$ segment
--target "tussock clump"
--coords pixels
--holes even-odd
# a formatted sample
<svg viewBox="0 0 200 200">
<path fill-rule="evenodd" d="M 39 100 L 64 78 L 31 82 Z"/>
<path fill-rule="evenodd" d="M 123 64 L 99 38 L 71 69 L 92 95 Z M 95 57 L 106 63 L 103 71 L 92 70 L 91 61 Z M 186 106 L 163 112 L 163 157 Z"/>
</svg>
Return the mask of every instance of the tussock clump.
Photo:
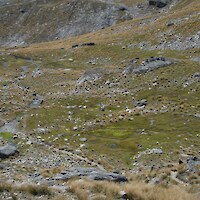
<svg viewBox="0 0 200 200">
<path fill-rule="evenodd" d="M 35 185 L 29 184 L 31 185 L 23 185 L 19 187 L 16 188 L 16 190 L 26 192 L 31 194 L 35 196 L 46 195 L 50 195 L 51 193 L 50 188 L 49 190 L 48 186 L 44 185 Z"/>
<path fill-rule="evenodd" d="M 51 190 L 49 189 L 47 185 L 38 185 L 32 184 L 22 185 L 18 185 L 17 187 L 17 185 L 6 182 L 0 182 L 0 193 L 5 192 L 5 191 L 10 193 L 11 195 L 15 192 L 21 192 L 33 195 L 33 196 L 50 195 L 52 194 Z"/>
<path fill-rule="evenodd" d="M 11 184 L 3 182 L 0 182 L 0 193 L 6 191 L 11 191 L 12 188 Z"/>
</svg>

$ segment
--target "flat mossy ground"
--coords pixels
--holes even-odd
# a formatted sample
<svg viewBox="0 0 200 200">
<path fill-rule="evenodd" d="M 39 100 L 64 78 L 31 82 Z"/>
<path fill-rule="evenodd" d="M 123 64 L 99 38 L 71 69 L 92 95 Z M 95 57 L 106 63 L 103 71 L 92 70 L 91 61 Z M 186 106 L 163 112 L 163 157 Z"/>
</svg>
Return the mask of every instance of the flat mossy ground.
<svg viewBox="0 0 200 200">
<path fill-rule="evenodd" d="M 58 148 L 63 149 L 66 145 L 73 150 L 80 148 L 80 138 L 87 138 L 86 146 L 80 149 L 93 160 L 98 156 L 104 156 L 108 159 L 109 167 L 111 158 L 114 166 L 133 168 L 134 159 L 140 152 L 155 148 L 162 149 L 164 153 L 160 156 L 153 157 L 153 162 L 159 163 L 161 159 L 165 161 L 177 161 L 180 155 L 185 152 L 195 155 L 199 152 L 200 136 L 200 79 L 192 79 L 193 74 L 200 72 L 200 63 L 190 60 L 200 56 L 199 48 L 176 50 L 167 49 L 161 50 L 155 50 L 140 48 L 138 44 L 144 41 L 153 45 L 158 44 L 162 33 L 173 30 L 174 34 L 179 33 L 186 37 L 192 36 L 200 27 L 198 14 L 192 17 L 188 26 L 188 21 L 183 20 L 181 24 L 167 27 L 166 23 L 173 19 L 180 18 L 198 11 L 200 7 L 199 1 L 195 1 L 184 8 L 179 10 L 175 13 L 173 9 L 162 15 L 156 14 L 156 20 L 151 16 L 141 19 L 133 20 L 93 33 L 60 41 L 32 45 L 25 48 L 13 48 L 1 49 L 0 56 L 0 83 L 1 95 L 0 100 L 1 118 L 6 121 L 11 121 L 20 115 L 21 119 L 17 132 L 24 132 L 26 137 L 18 138 L 12 142 L 35 140 L 39 139 Z M 152 56 L 161 56 L 175 60 L 174 64 L 140 75 L 129 74 L 124 76 L 122 72 L 132 59 L 140 57 L 140 63 Z M 102 68 L 105 73 L 102 78 L 94 82 L 78 85 L 77 81 L 84 72 L 96 68 Z M 42 96 L 44 101 L 41 105 L 35 108 L 29 107 L 36 94 Z M 73 44 L 81 44 L 87 42 L 96 42 L 95 46 L 72 48 Z M 143 108 L 137 108 L 134 103 L 142 99 L 147 99 L 147 106 Z M 10 133 L 0 133 L 0 136 L 6 139 L 10 138 Z M 33 72 L 38 70 L 38 66 L 42 73 L 33 77 Z M 42 134 L 37 133 L 38 128 L 49 130 Z M 18 151 L 25 151 L 29 146 L 23 145 Z M 152 162 L 152 156 L 148 156 L 144 162 Z M 25 73 L 25 77 L 21 77 L 21 73 Z M 23 66 L 29 69 L 25 72 Z M 105 110 L 100 109 L 105 104 Z M 108 86 L 107 81 L 113 83 Z"/>
</svg>

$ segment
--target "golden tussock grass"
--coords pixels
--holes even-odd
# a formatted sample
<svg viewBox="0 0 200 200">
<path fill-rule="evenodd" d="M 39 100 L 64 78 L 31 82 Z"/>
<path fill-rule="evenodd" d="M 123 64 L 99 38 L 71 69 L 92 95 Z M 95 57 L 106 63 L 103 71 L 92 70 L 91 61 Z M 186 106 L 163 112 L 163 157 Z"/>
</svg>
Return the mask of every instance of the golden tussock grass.
<svg viewBox="0 0 200 200">
<path fill-rule="evenodd" d="M 0 193 L 6 191 L 6 192 L 10 192 L 12 194 L 14 192 L 23 192 L 28 193 L 35 196 L 47 195 L 51 195 L 51 190 L 47 187 L 49 186 L 43 185 L 37 185 L 33 184 L 21 185 L 20 186 L 14 185 L 10 183 L 4 182 L 0 182 Z"/>
<path fill-rule="evenodd" d="M 48 186 L 44 185 L 35 185 L 31 184 L 29 185 L 24 185 L 17 187 L 14 188 L 15 190 L 29 193 L 35 196 L 46 195 L 50 195 L 51 193 L 50 188 L 49 190 Z"/>
<path fill-rule="evenodd" d="M 96 182 L 98 181 L 80 180 L 76 180 L 69 183 L 70 187 L 70 192 L 71 192 L 77 196 L 79 200 L 85 200 L 90 199 L 89 196 L 95 196 L 91 199 L 104 199 L 111 200 L 120 198 L 120 191 L 125 191 L 129 200 L 197 200 L 197 199 L 194 194 L 191 194 L 187 192 L 185 188 L 182 188 L 178 186 L 166 186 L 146 184 L 142 182 L 132 182 L 124 184 L 120 184 L 111 182 L 104 181 Z"/>
<path fill-rule="evenodd" d="M 3 182 L 0 182 L 0 192 L 6 191 L 10 191 L 12 188 L 11 184 Z"/>
</svg>

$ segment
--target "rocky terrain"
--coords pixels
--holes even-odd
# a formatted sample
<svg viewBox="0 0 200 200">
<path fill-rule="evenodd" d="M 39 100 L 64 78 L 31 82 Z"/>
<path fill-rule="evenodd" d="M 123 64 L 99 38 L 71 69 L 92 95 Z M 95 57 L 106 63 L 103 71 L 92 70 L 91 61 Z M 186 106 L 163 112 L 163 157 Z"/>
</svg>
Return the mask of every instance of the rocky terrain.
<svg viewBox="0 0 200 200">
<path fill-rule="evenodd" d="M 120 2 L 116 3 L 108 1 L 94 0 L 62 0 L 56 1 L 52 0 L 48 1 L 44 0 L 32 0 L 28 1 L 22 0 L 11 1 L 7 0 L 5 1 L 1 1 L 1 6 L 0 10 L 1 14 L 1 29 L 0 33 L 2 38 L 0 44 L 5 46 L 26 45 L 31 43 L 55 40 L 63 38 L 67 36 L 72 36 L 87 33 L 108 27 L 118 22 L 133 18 L 134 14 L 133 9 L 128 7 Z"/>
<path fill-rule="evenodd" d="M 108 1 L 87 0 L 83 1 L 70 0 L 66 1 L 47 1 L 0 0 L 0 37 L 0 93 L 0 199 L 93 199 L 184 200 L 195 200 L 200 198 L 200 92 L 200 0 L 152 0 L 144 1 L 140 0 Z"/>
</svg>

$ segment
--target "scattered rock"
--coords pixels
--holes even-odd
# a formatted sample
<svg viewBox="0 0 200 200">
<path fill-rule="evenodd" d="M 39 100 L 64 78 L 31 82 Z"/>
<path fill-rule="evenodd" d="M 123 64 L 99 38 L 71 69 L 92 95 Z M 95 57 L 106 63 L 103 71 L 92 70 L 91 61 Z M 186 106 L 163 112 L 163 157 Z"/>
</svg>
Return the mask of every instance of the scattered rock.
<svg viewBox="0 0 200 200">
<path fill-rule="evenodd" d="M 33 132 L 37 134 L 42 134 L 49 133 L 51 131 L 47 128 L 36 128 L 38 129 L 34 129 Z"/>
<path fill-rule="evenodd" d="M 93 42 L 89 42 L 91 43 L 84 43 L 79 46 L 95 46 L 95 43 Z"/>
<path fill-rule="evenodd" d="M 0 127 L 2 127 L 3 126 L 5 122 L 1 119 L 0 120 Z"/>
<path fill-rule="evenodd" d="M 0 133 L 3 132 L 5 132 L 15 134 L 17 133 L 17 127 L 19 122 L 18 119 L 15 119 L 15 120 L 5 123 L 4 124 L 1 128 L 0 126 Z"/>
<path fill-rule="evenodd" d="M 79 47 L 79 44 L 76 44 L 72 45 L 72 48 L 76 48 Z"/>
<path fill-rule="evenodd" d="M 200 78 L 200 73 L 198 72 L 194 74 L 193 73 L 192 78 Z"/>
<path fill-rule="evenodd" d="M 10 166 L 10 164 L 6 163 L 0 163 L 0 170 L 4 170 Z"/>
<path fill-rule="evenodd" d="M 73 58 L 69 58 L 69 60 L 68 58 L 69 62 L 73 62 L 74 61 Z"/>
<path fill-rule="evenodd" d="M 35 97 L 30 105 L 30 108 L 35 108 L 39 106 L 44 102 L 43 97 L 39 96 L 41 95 L 36 95 L 36 97 Z"/>
<path fill-rule="evenodd" d="M 119 194 L 122 199 L 128 199 L 128 194 L 124 191 L 120 191 Z"/>
<path fill-rule="evenodd" d="M 158 149 L 154 148 L 156 149 L 152 149 L 148 151 L 148 154 L 163 154 L 163 150 L 162 149 Z"/>
<path fill-rule="evenodd" d="M 146 99 L 142 99 L 142 100 L 136 102 L 135 105 L 137 107 L 145 107 L 147 104 L 147 100 Z"/>
<path fill-rule="evenodd" d="M 7 158 L 10 156 L 15 155 L 18 151 L 17 152 L 17 147 L 15 145 L 11 144 L 7 144 L 7 145 L 0 147 L 0 158 L 4 158 L 2 159 Z"/>
<path fill-rule="evenodd" d="M 151 6 L 155 6 L 159 8 L 162 8 L 168 5 L 172 0 L 149 0 L 149 5 Z"/>
<path fill-rule="evenodd" d="M 41 69 L 39 68 L 41 67 L 37 67 L 32 73 L 32 77 L 35 77 L 33 78 L 41 76 L 43 73 Z"/>
<path fill-rule="evenodd" d="M 194 57 L 196 58 L 192 58 L 191 60 L 196 62 L 200 62 L 200 57 Z"/>
<path fill-rule="evenodd" d="M 146 49 L 150 50 L 164 50 L 168 49 L 175 50 L 184 50 L 198 48 L 200 47 L 200 31 L 197 32 L 197 33 L 191 36 L 186 37 L 180 36 L 178 36 L 176 35 L 173 40 L 173 37 L 172 39 L 167 41 L 165 40 L 159 44 L 157 45 L 158 44 L 151 46 L 147 46 Z M 170 36 L 175 35 L 172 33 L 167 34 Z"/>
<path fill-rule="evenodd" d="M 82 142 L 86 142 L 87 140 L 87 138 L 80 138 L 79 140 Z"/>
<path fill-rule="evenodd" d="M 18 78 L 23 79 L 25 78 L 27 73 L 28 73 L 29 70 L 27 66 L 23 66 L 21 67 L 22 69 L 21 76 Z"/>
<path fill-rule="evenodd" d="M 170 22 L 166 23 L 166 26 L 171 27 L 169 26 L 174 26 L 176 24 L 173 22 Z"/>
<path fill-rule="evenodd" d="M 196 171 L 195 167 L 198 166 L 200 166 L 200 159 L 198 157 L 194 156 L 195 157 L 191 157 L 187 158 L 187 161 L 186 165 L 188 170 L 192 172 L 195 172 Z"/>
<path fill-rule="evenodd" d="M 106 106 L 107 105 L 103 104 L 101 106 L 101 111 L 105 111 L 106 110 Z"/>
<path fill-rule="evenodd" d="M 78 130 L 78 127 L 73 127 L 73 130 L 76 131 Z"/>
</svg>

